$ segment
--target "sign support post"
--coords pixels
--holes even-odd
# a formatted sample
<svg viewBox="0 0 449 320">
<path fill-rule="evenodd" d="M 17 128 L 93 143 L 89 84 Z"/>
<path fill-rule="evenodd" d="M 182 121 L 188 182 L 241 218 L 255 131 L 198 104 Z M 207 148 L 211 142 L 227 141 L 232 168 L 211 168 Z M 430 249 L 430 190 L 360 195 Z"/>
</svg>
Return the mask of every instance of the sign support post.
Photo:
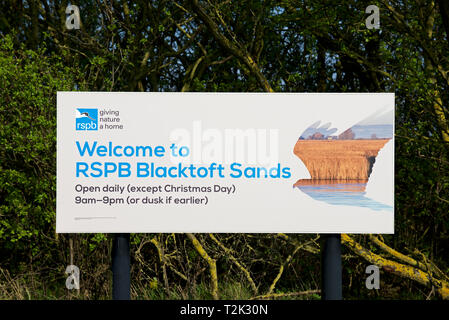
<svg viewBox="0 0 449 320">
<path fill-rule="evenodd" d="M 322 284 L 322 300 L 342 300 L 342 275 L 341 252 L 341 234 L 322 234 L 321 253 L 321 262 Z"/>
<path fill-rule="evenodd" d="M 129 245 L 130 234 L 119 233 L 114 235 L 112 253 L 112 261 L 113 283 L 112 294 L 114 300 L 130 300 L 130 243 Z"/>
</svg>

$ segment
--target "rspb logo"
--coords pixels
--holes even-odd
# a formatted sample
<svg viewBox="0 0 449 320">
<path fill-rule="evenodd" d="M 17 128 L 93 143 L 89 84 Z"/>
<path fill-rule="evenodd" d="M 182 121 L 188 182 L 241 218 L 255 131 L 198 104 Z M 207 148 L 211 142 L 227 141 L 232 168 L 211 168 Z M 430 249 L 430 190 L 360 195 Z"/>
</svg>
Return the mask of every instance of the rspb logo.
<svg viewBox="0 0 449 320">
<path fill-rule="evenodd" d="M 84 108 L 77 108 L 76 111 L 76 130 L 79 131 L 86 131 L 98 130 L 98 109 Z"/>
</svg>

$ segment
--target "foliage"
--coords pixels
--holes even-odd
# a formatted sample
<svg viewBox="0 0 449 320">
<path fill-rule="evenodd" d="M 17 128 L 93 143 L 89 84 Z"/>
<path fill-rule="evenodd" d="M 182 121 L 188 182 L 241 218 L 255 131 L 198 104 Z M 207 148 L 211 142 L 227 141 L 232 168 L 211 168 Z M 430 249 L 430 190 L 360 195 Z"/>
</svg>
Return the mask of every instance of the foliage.
<svg viewBox="0 0 449 320">
<path fill-rule="evenodd" d="M 448 104 L 449 100 L 449 61 L 445 53 L 449 51 L 449 9 L 444 1 L 392 1 L 343 1 L 336 7 L 334 1 L 300 0 L 266 1 L 189 0 L 185 1 L 106 1 L 78 0 L 82 22 L 81 30 L 64 29 L 66 0 L 41 1 L 6 0 L 0 4 L 0 258 L 0 297 L 107 298 L 110 294 L 110 257 L 111 243 L 109 235 L 55 235 L 55 118 L 56 90 L 117 91 L 197 91 L 368 92 L 396 92 L 396 179 L 395 235 L 385 236 L 385 243 L 417 261 L 439 267 L 443 275 L 449 273 L 449 158 Z M 319 243 L 314 235 L 231 235 L 137 234 L 132 236 L 134 297 L 211 297 L 210 271 L 214 263 L 218 276 L 218 294 L 224 297 L 291 293 L 319 289 Z M 384 269 L 380 293 L 369 292 L 364 286 L 366 261 L 346 250 L 344 256 L 345 296 L 349 298 L 426 298 L 435 284 L 424 285 L 400 278 Z M 72 261 L 81 268 L 83 287 L 78 295 L 64 290 L 64 269 Z M 363 10 L 370 4 L 379 5 L 381 14 L 381 30 L 368 30 L 364 24 L 366 16 Z M 357 243 L 373 253 L 395 259 L 368 236 L 353 236 Z M 203 259 L 201 248 L 212 258 L 208 262 Z M 22 285 L 25 290 L 12 290 Z M 243 283 L 238 289 L 233 283 Z"/>
</svg>

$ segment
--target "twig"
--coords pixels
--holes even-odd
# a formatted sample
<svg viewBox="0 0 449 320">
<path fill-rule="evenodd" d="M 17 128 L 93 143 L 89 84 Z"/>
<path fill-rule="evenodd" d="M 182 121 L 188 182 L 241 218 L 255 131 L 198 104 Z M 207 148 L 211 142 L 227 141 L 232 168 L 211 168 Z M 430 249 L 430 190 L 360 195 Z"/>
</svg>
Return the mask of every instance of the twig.
<svg viewBox="0 0 449 320">
<path fill-rule="evenodd" d="M 250 284 L 254 294 L 257 294 L 258 289 L 253 280 L 249 272 L 242 263 L 241 263 L 231 254 L 231 250 L 230 249 L 225 247 L 213 234 L 209 234 L 209 236 L 212 240 L 218 244 L 220 248 L 222 248 L 231 260 L 245 275 L 247 279 Z"/>
<path fill-rule="evenodd" d="M 251 298 L 249 299 L 252 300 L 265 299 L 274 298 L 285 297 L 296 296 L 300 296 L 316 294 L 320 294 L 321 292 L 321 290 L 307 290 L 309 291 L 293 292 L 288 293 L 268 294 L 262 295 Z"/>
<path fill-rule="evenodd" d="M 191 233 L 187 233 L 187 236 L 191 241 L 193 245 L 196 250 L 200 255 L 208 264 L 211 278 L 212 286 L 212 297 L 216 300 L 218 300 L 218 281 L 216 264 L 216 260 L 210 257 L 196 237 Z"/>
</svg>

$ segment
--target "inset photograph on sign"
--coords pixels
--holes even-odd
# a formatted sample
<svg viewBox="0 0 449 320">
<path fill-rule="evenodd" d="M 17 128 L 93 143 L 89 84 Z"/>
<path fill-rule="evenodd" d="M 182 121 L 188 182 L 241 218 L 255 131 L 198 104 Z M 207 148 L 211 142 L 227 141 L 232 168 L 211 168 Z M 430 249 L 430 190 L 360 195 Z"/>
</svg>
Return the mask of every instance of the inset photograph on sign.
<svg viewBox="0 0 449 320">
<path fill-rule="evenodd" d="M 294 152 L 306 166 L 311 178 L 307 179 L 300 179 L 295 183 L 296 187 L 314 199 L 335 205 L 344 205 L 364 207 L 379 211 L 384 210 L 393 211 L 393 201 L 386 202 L 381 200 L 376 200 L 384 183 L 378 179 L 370 179 L 371 175 L 381 176 L 391 172 L 382 167 L 386 157 L 383 153 L 388 153 L 391 158 L 393 150 L 392 144 L 394 116 L 392 109 L 385 112 L 378 112 L 347 129 L 338 135 L 333 134 L 338 130 L 331 127 L 331 123 L 321 124 L 321 120 L 313 124 L 303 132 L 295 146 Z M 382 150 L 382 160 L 375 162 L 380 150 Z M 376 171 L 372 173 L 375 166 Z"/>
</svg>

